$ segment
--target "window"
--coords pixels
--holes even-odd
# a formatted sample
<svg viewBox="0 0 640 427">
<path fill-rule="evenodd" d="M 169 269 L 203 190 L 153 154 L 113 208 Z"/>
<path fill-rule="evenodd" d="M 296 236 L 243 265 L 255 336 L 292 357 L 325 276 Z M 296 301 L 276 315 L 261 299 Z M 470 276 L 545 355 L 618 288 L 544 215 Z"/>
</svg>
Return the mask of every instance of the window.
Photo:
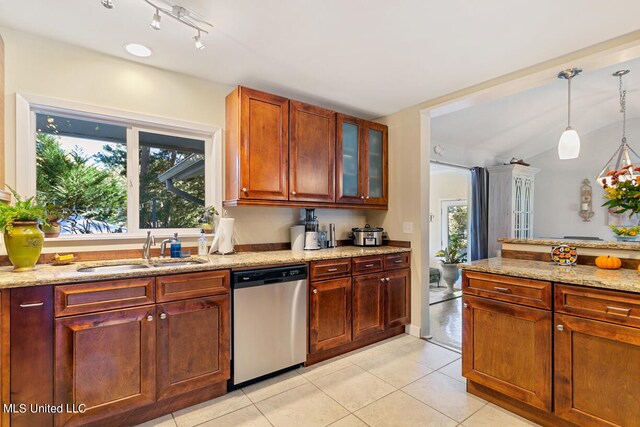
<svg viewBox="0 0 640 427">
<path fill-rule="evenodd" d="M 17 153 L 18 161 L 23 157 L 36 165 L 27 173 L 17 175 L 18 191 L 26 195 L 35 194 L 38 199 L 61 218 L 62 235 L 139 235 L 150 229 L 162 230 L 167 234 L 176 231 L 198 233 L 205 207 L 219 204 L 221 184 L 220 157 L 213 146 L 214 139 L 219 143 L 219 128 L 203 133 L 202 126 L 194 125 L 195 129 L 174 125 L 178 122 L 159 119 L 157 124 L 144 115 L 144 121 L 124 117 L 115 119 L 113 114 L 105 115 L 58 108 L 29 105 L 32 155 L 27 149 Z M 172 122 L 169 127 L 161 122 Z"/>
</svg>

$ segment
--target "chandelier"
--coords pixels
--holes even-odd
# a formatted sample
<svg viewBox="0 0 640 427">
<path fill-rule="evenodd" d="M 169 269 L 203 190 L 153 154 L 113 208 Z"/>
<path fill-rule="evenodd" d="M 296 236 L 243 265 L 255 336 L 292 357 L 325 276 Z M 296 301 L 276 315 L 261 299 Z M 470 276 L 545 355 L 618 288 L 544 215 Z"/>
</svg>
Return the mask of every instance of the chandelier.
<svg viewBox="0 0 640 427">
<path fill-rule="evenodd" d="M 621 144 L 608 161 L 596 179 L 599 184 L 606 187 L 610 186 L 615 182 L 633 179 L 640 177 L 639 171 L 633 169 L 634 163 L 640 170 L 640 156 L 628 145 L 626 137 L 626 90 L 623 90 L 623 76 L 629 73 L 631 70 L 619 70 L 611 75 L 619 78 L 619 93 L 620 111 L 623 115 L 622 126 L 622 135 Z"/>
</svg>

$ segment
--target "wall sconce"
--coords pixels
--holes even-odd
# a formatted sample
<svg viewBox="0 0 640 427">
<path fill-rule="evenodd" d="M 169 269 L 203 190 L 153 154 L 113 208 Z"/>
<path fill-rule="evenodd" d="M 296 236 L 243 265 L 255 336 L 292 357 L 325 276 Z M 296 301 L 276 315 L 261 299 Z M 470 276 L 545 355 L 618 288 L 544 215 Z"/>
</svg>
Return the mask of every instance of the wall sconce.
<svg viewBox="0 0 640 427">
<path fill-rule="evenodd" d="M 580 209 L 578 213 L 584 222 L 589 222 L 594 215 L 592 208 L 592 187 L 588 179 L 584 179 L 580 191 Z"/>
</svg>

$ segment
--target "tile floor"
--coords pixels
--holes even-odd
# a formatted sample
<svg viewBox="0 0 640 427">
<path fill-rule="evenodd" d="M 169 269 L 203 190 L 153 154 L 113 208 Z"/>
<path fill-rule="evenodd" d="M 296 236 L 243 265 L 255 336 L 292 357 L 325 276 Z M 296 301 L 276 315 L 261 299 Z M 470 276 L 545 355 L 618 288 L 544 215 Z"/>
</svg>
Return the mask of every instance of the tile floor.
<svg viewBox="0 0 640 427">
<path fill-rule="evenodd" d="M 437 343 L 460 352 L 462 348 L 462 298 L 458 297 L 453 299 L 433 304 L 429 306 L 430 314 L 430 330 L 432 337 L 430 341 Z"/>
<path fill-rule="evenodd" d="M 408 335 L 401 335 L 313 366 L 288 372 L 277 377 L 235 391 L 221 397 L 143 424 L 139 427 L 215 427 L 219 426 L 274 427 L 311 427 L 315 426 L 354 427 L 362 426 L 381 427 L 423 426 L 508 427 L 530 426 L 534 424 L 465 392 L 465 380 L 461 375 L 461 363 L 460 354 Z"/>
</svg>

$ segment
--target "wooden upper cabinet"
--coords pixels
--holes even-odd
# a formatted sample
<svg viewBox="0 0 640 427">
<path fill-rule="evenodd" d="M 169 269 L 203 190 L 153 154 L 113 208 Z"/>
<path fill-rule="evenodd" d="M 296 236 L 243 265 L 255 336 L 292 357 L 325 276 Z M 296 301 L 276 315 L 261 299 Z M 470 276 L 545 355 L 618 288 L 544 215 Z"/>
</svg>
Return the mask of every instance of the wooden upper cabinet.
<svg viewBox="0 0 640 427">
<path fill-rule="evenodd" d="M 640 426 L 640 407 L 637 403 L 640 399 L 640 329 L 572 316 L 557 314 L 555 318 L 554 342 L 555 346 L 555 413 L 560 417 L 581 426 Z"/>
<path fill-rule="evenodd" d="M 469 380 L 492 389 L 517 400 L 546 411 L 552 410 L 552 315 L 551 311 L 473 296 L 463 295 L 463 323 L 462 374 Z"/>
<path fill-rule="evenodd" d="M 335 202 L 335 112 L 322 108 L 292 100 L 290 106 L 289 177 L 289 187 L 290 191 L 289 200 L 294 201 L 325 202 Z"/>
<path fill-rule="evenodd" d="M 156 402 L 156 308 L 152 305 L 55 319 L 55 404 L 60 405 L 85 405 L 86 413 L 69 413 L 65 412 L 55 415 L 55 425 L 60 426 L 86 425 L 113 414 L 141 407 Z"/>
<path fill-rule="evenodd" d="M 336 152 L 336 203 L 361 204 L 375 206 L 386 206 L 388 202 L 388 126 L 337 113 L 336 126 L 337 141 Z"/>
<path fill-rule="evenodd" d="M 230 376 L 230 315 L 229 294 L 181 301 L 158 305 L 157 355 L 158 365 L 158 400 L 164 399 L 228 380 Z"/>
<path fill-rule="evenodd" d="M 288 200 L 288 159 L 289 99 L 243 87 L 238 87 L 226 97 L 226 133 L 225 137 L 226 189 L 226 200 L 248 199 L 257 200 Z"/>
</svg>

